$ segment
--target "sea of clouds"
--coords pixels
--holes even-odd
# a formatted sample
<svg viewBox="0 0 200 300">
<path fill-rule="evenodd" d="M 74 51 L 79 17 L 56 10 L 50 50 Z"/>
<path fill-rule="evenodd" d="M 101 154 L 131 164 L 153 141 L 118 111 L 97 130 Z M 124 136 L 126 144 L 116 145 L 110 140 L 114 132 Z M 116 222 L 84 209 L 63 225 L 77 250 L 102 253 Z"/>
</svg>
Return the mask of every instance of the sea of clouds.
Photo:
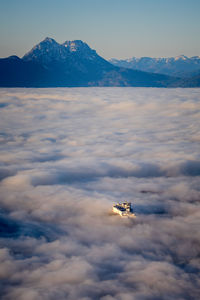
<svg viewBox="0 0 200 300">
<path fill-rule="evenodd" d="M 65 300 L 198 300 L 200 296 L 200 144 L 200 89 L 105 88 L 65 88 L 61 89 L 0 89 L 0 290 L 1 300 Z M 113 203 L 126 200 L 132 202 L 137 215 L 136 219 L 127 219 L 111 214 Z"/>
</svg>

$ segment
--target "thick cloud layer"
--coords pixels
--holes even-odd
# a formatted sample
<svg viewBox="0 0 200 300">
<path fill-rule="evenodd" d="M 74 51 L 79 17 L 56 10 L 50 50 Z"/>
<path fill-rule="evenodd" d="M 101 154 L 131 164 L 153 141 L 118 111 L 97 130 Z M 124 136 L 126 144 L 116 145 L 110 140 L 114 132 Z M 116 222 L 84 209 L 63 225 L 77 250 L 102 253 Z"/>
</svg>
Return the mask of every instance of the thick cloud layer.
<svg viewBox="0 0 200 300">
<path fill-rule="evenodd" d="M 198 300 L 200 293 L 200 235 L 199 231 L 200 225 L 200 89 L 91 88 L 69 89 L 0 89 L 0 140 L 1 154 L 0 177 L 0 291 L 2 300 L 38 300 L 43 299 L 100 300 Z M 137 219 L 124 219 L 112 214 L 112 203 L 127 200 L 133 202 Z"/>
</svg>

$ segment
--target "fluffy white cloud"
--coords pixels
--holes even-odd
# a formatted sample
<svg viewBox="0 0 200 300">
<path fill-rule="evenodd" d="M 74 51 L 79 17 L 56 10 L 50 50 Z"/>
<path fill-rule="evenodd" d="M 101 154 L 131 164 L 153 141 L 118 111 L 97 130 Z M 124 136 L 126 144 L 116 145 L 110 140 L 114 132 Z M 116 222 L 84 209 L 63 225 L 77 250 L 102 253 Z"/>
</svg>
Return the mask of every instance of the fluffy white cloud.
<svg viewBox="0 0 200 300">
<path fill-rule="evenodd" d="M 174 299 L 195 300 L 199 299 L 200 287 L 199 273 L 200 269 L 200 237 L 199 233 L 200 219 L 200 161 L 199 154 L 200 102 L 199 89 L 101 88 L 62 89 L 0 89 L 0 121 L 1 125 L 0 136 L 1 163 L 0 168 L 0 287 L 2 300 L 29 300 L 48 299 L 91 300 L 95 299 L 108 300 L 169 300 Z M 112 202 L 126 200 L 133 202 L 137 218 L 133 220 L 123 219 L 111 214 Z"/>
</svg>

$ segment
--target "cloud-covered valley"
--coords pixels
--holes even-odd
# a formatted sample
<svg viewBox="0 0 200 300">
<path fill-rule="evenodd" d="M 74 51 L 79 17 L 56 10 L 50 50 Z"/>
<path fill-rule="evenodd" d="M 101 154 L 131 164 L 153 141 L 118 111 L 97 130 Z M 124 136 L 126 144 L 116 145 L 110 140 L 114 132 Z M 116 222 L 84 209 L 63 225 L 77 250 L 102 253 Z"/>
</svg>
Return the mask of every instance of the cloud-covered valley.
<svg viewBox="0 0 200 300">
<path fill-rule="evenodd" d="M 200 89 L 106 88 L 61 88 L 57 89 L 0 89 L 0 290 L 2 300 L 47 300 L 51 299 L 88 300 L 198 300 L 200 293 L 200 160 Z M 112 214 L 112 204 L 124 200 L 132 202 L 137 215 L 136 219 L 126 219 Z"/>
</svg>

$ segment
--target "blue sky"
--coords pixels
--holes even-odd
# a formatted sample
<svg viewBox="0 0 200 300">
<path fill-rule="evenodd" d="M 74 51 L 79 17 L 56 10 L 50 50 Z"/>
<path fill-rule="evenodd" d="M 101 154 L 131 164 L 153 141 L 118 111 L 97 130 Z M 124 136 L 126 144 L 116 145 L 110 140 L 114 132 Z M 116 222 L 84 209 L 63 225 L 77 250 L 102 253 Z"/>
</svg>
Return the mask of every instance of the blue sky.
<svg viewBox="0 0 200 300">
<path fill-rule="evenodd" d="M 145 56 L 160 57 L 175 56 L 180 54 L 184 54 L 188 56 L 200 55 L 200 20 L 199 16 L 200 8 L 200 0 L 142 0 L 88 0 L 34 0 L 0 0 L 0 37 L 1 41 L 0 52 L 0 57 L 5 57 L 14 54 L 21 56 L 36 44 L 47 36 L 54 38 L 59 42 L 63 42 L 67 40 L 81 39 L 87 43 L 101 55 L 107 59 L 112 57 L 119 58 L 128 58 L 134 56 Z"/>
</svg>

